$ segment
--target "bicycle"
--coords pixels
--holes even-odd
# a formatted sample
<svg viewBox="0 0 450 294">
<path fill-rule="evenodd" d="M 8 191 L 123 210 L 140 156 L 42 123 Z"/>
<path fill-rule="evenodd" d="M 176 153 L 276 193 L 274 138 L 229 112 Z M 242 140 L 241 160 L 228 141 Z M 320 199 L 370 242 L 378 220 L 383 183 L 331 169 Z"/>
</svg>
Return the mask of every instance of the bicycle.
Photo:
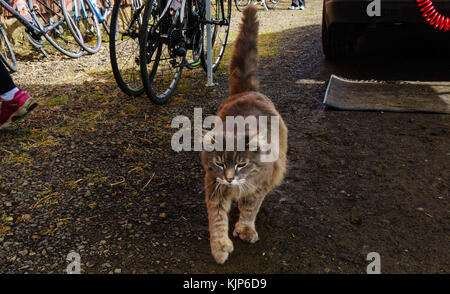
<svg viewBox="0 0 450 294">
<path fill-rule="evenodd" d="M 14 52 L 10 43 L 8 39 L 2 23 L 0 23 L 0 62 L 3 62 L 10 70 L 14 72 L 17 71 L 17 65 Z"/>
<path fill-rule="evenodd" d="M 4 24 L 0 23 L 0 60 L 13 72 L 17 72 L 17 63 L 13 49 L 11 44 L 4 29 Z M 44 48 L 44 44 L 40 41 L 33 39 L 29 33 L 25 32 L 25 35 L 30 44 L 35 47 L 38 48 L 45 57 L 48 57 L 48 55 Z"/>
<path fill-rule="evenodd" d="M 242 12 L 245 7 L 250 4 L 256 5 L 258 3 L 256 2 L 261 2 L 261 5 L 267 10 L 271 9 L 275 9 L 278 4 L 279 4 L 280 0 L 254 0 L 256 1 L 250 0 L 233 0 L 235 1 L 235 5 L 238 11 Z"/>
<path fill-rule="evenodd" d="M 2 44 L 2 45 L 3 59 L 5 63 L 10 70 L 14 72 L 17 71 L 17 66 L 15 58 L 15 55 L 11 44 L 7 38 L 7 35 L 3 27 L 5 27 L 4 24 L 0 24 L 3 36 L 1 38 L 3 39 Z M 46 51 L 45 51 L 43 47 L 44 47 L 43 43 L 32 38 L 29 33 L 25 32 L 25 35 L 30 44 L 34 47 L 38 48 L 45 57 L 48 57 L 48 55 Z M 8 55 L 10 56 L 8 59 Z"/>
<path fill-rule="evenodd" d="M 116 81 L 120 89 L 126 94 L 132 96 L 139 96 L 144 92 L 144 88 L 140 74 L 139 51 L 139 29 L 142 24 L 142 16 L 144 8 L 143 0 L 133 0 L 129 6 L 125 0 L 115 0 L 111 17 L 110 38 L 109 42 L 110 48 L 110 57 L 113 73 Z"/>
<path fill-rule="evenodd" d="M 164 104 L 172 94 L 178 83 L 184 67 L 191 69 L 201 66 L 206 70 L 206 54 L 204 47 L 206 30 L 205 26 L 208 22 L 213 26 L 212 30 L 213 60 L 213 71 L 217 70 L 226 46 L 230 26 L 231 12 L 231 0 L 217 0 L 211 4 L 211 21 L 206 21 L 205 0 L 149 0 L 145 6 L 142 25 L 140 31 L 140 55 L 139 60 L 142 80 L 146 94 L 155 104 Z"/>
<path fill-rule="evenodd" d="M 113 7 L 111 0 L 100 0 L 102 5 L 99 7 L 97 0 L 74 0 L 72 3 L 72 9 L 69 10 L 65 0 L 61 0 L 64 15 L 67 20 L 71 19 L 71 23 L 76 24 L 73 26 L 68 26 L 80 46 L 89 53 L 93 54 L 100 50 L 102 39 L 99 23 L 102 23 L 104 29 L 109 36 L 110 32 L 110 27 L 109 23 L 110 17 Z"/>
<path fill-rule="evenodd" d="M 59 12 L 61 9 L 61 4 L 56 0 L 51 0 L 48 2 L 52 3 L 53 8 L 48 5 L 41 0 L 28 0 L 27 7 L 30 18 L 26 18 L 17 11 L 4 0 L 0 0 L 0 5 L 6 9 L 10 13 L 20 22 L 25 26 L 26 31 L 35 43 L 43 47 L 47 45 L 41 42 L 43 36 L 55 49 L 68 56 L 73 58 L 77 58 L 81 56 L 83 52 L 79 45 L 76 42 L 72 41 L 73 36 L 67 28 L 67 24 L 63 16 Z"/>
</svg>

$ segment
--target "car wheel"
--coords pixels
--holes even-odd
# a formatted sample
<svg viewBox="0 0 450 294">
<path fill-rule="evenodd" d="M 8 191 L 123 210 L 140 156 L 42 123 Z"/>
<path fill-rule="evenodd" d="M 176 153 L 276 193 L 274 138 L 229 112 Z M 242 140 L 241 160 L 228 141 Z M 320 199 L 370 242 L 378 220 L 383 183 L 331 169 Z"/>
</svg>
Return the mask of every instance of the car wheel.
<svg viewBox="0 0 450 294">
<path fill-rule="evenodd" d="M 327 27 L 325 16 L 325 9 L 323 10 L 322 29 L 322 43 L 323 51 L 327 59 L 336 59 L 341 58 L 350 57 L 354 55 L 356 50 L 356 41 L 357 37 L 354 26 L 349 24 L 333 24 Z"/>
</svg>

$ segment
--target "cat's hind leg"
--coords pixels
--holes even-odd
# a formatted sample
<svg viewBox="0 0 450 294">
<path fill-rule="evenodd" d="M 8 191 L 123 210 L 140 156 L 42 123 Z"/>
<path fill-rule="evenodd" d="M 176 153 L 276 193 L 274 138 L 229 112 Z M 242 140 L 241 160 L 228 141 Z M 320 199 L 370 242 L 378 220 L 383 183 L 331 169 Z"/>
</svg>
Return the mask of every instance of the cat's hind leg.
<svg viewBox="0 0 450 294">
<path fill-rule="evenodd" d="M 250 196 L 239 198 L 238 206 L 240 213 L 239 221 L 236 223 L 233 235 L 235 237 L 239 236 L 239 238 L 246 242 L 253 243 L 258 242 L 259 238 L 258 234 L 255 228 L 256 217 L 258 213 L 262 203 L 265 197 L 265 193 L 261 195 Z"/>
</svg>

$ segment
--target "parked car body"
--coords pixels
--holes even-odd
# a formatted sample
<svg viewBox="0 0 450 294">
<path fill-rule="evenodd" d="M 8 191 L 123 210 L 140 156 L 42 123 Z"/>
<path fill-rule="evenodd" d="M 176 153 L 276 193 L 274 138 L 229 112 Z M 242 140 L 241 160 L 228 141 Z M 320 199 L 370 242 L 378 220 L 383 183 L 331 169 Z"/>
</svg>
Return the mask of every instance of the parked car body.
<svg viewBox="0 0 450 294">
<path fill-rule="evenodd" d="M 358 36 L 368 29 L 375 29 L 382 26 L 397 24 L 411 24 L 422 25 L 433 29 L 424 19 L 418 7 L 416 0 L 324 0 L 323 10 L 322 35 L 323 50 L 327 58 L 335 58 L 349 56 L 353 54 Z M 433 4 L 440 13 L 445 16 L 450 17 L 450 0 L 434 0 Z"/>
</svg>

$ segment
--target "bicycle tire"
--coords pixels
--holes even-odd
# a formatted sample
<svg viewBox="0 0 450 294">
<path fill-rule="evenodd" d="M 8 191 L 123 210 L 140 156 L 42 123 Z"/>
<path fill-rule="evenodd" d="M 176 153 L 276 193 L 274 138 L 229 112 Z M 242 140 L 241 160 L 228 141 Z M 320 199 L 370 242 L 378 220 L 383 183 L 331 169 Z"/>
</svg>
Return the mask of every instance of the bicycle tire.
<svg viewBox="0 0 450 294">
<path fill-rule="evenodd" d="M 97 16 L 93 9 L 92 5 L 88 1 L 82 0 L 75 0 L 81 6 L 83 2 L 84 9 L 78 9 L 81 13 L 86 12 L 86 15 L 79 15 L 77 19 L 75 16 L 75 6 L 72 7 L 72 9 L 68 10 L 65 0 L 60 0 L 63 8 L 63 13 L 67 23 L 70 24 L 69 28 L 72 34 L 79 45 L 87 52 L 91 54 L 97 53 L 100 50 L 102 41 L 102 36 Z M 93 41 L 93 45 L 89 45 L 92 43 Z"/>
<path fill-rule="evenodd" d="M 212 25 L 211 31 L 212 43 L 212 71 L 215 72 L 218 68 L 226 47 L 230 28 L 232 0 L 216 0 L 215 3 L 211 2 L 211 8 L 212 20 L 226 20 L 228 24 L 220 25 L 216 24 Z M 205 36 L 204 41 L 205 43 L 203 47 L 203 51 L 201 57 L 201 61 L 204 71 L 207 72 L 206 48 L 207 48 L 206 43 L 207 39 Z M 221 18 L 222 10 L 220 2 L 223 2 L 223 10 L 225 19 Z M 206 37 L 206 25 L 203 31 Z M 223 36 L 220 36 L 221 32 L 223 32 Z"/>
<path fill-rule="evenodd" d="M 103 21 L 102 22 L 103 27 L 108 36 L 110 36 L 110 28 L 112 15 L 113 5 L 111 1 L 112 0 L 100 0 L 102 6 L 100 9 L 102 16 Z M 121 0 L 115 0 L 115 2 L 120 1 L 121 3 Z"/>
<path fill-rule="evenodd" d="M 187 29 L 192 30 L 190 34 L 190 40 L 191 46 L 188 51 L 186 55 L 186 67 L 191 70 L 197 68 L 201 66 L 201 55 L 203 48 L 204 43 L 203 38 L 204 37 L 202 20 L 204 19 L 205 15 L 205 0 L 192 0 L 192 10 L 194 15 L 198 15 L 196 17 L 198 20 L 194 24 L 193 21 L 188 21 L 188 23 L 192 23 L 197 27 L 195 28 L 190 27 Z M 188 15 L 188 7 L 186 6 L 185 15 Z"/>
<path fill-rule="evenodd" d="M 234 0 L 236 8 L 238 11 L 242 12 L 244 8 L 250 4 L 252 0 Z"/>
<path fill-rule="evenodd" d="M 109 43 L 110 49 L 110 59 L 114 77 L 120 89 L 126 94 L 132 96 L 139 96 L 144 92 L 144 88 L 140 74 L 139 61 L 139 31 L 140 23 L 139 18 L 133 21 L 133 16 L 134 4 L 140 9 L 144 2 L 140 0 L 133 0 L 131 9 L 131 18 L 129 21 L 124 19 L 127 12 L 120 8 L 123 0 L 115 0 L 111 16 L 110 35 Z M 123 38 L 124 34 L 120 32 L 119 23 L 119 17 L 121 14 L 122 10 L 122 20 L 121 24 L 125 24 L 126 28 L 131 27 L 130 31 L 124 33 L 129 35 L 128 39 Z M 131 59 L 125 60 L 126 55 L 124 53 L 125 50 L 133 55 Z M 122 60 L 129 62 L 128 65 L 122 66 Z M 135 24 L 130 24 L 132 20 Z"/>
<path fill-rule="evenodd" d="M 275 9 L 278 4 L 279 4 L 280 0 L 266 0 L 265 3 L 266 3 L 266 7 L 269 9 Z"/>
<path fill-rule="evenodd" d="M 48 57 L 48 55 L 44 48 L 43 49 L 44 44 L 41 39 L 38 40 L 34 38 L 26 31 L 25 30 L 25 35 L 30 44 L 36 48 L 46 57 Z"/>
<path fill-rule="evenodd" d="M 15 57 L 14 50 L 13 52 L 12 47 L 7 37 L 7 35 L 3 28 L 3 24 L 0 24 L 0 58 L 3 63 L 13 72 L 17 71 L 17 63 Z M 8 57 L 9 54 L 9 59 Z"/>
<path fill-rule="evenodd" d="M 185 57 L 173 57 L 169 51 L 169 46 L 163 42 L 162 35 L 168 33 L 168 13 L 157 22 L 157 26 L 155 27 L 154 17 L 159 15 L 163 8 L 160 6 L 162 1 L 156 0 L 149 0 L 145 6 L 142 25 L 140 31 L 140 68 L 142 80 L 146 94 L 155 104 L 164 104 L 170 98 L 178 83 L 182 73 Z M 162 84 L 168 81 L 170 82 L 168 86 Z M 165 73 L 166 69 L 169 72 L 172 67 L 172 72 Z M 150 30 L 156 30 L 152 34 Z M 166 48 L 168 53 L 163 52 Z M 151 28 L 148 27 L 151 22 Z M 154 61 L 153 57 L 156 52 Z"/>
<path fill-rule="evenodd" d="M 80 57 L 84 53 L 80 47 L 76 42 L 71 40 L 70 36 L 73 36 L 69 28 L 70 27 L 64 17 L 59 14 L 56 10 L 60 10 L 63 11 L 60 1 L 54 0 L 50 1 L 55 5 L 50 9 L 48 9 L 49 6 L 40 6 L 45 8 L 44 14 L 39 11 L 33 8 L 34 6 L 33 0 L 28 0 L 28 7 L 34 9 L 30 9 L 30 14 L 32 19 L 39 28 L 43 31 L 45 31 L 44 23 L 56 23 L 62 21 L 61 25 L 58 26 L 49 31 L 44 34 L 45 39 L 56 49 L 60 52 L 72 58 L 76 58 Z M 45 15 L 47 15 L 48 19 L 44 18 Z M 62 41 L 62 43 L 58 43 L 58 41 Z"/>
</svg>

